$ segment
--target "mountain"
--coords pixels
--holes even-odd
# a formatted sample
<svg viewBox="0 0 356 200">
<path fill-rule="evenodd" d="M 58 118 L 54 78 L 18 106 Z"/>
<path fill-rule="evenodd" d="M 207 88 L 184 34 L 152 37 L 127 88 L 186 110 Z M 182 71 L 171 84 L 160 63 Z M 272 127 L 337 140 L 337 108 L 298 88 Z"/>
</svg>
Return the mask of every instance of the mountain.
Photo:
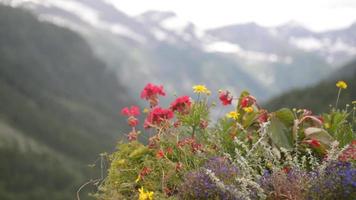
<svg viewBox="0 0 356 200">
<path fill-rule="evenodd" d="M 347 41 L 355 39 L 354 34 L 349 29 L 319 33 L 315 33 L 294 22 L 289 23 L 276 27 L 264 27 L 254 23 L 234 25 L 203 31 L 189 21 L 183 20 L 173 12 L 149 11 L 137 16 L 129 16 L 124 13 L 109 0 L 44 0 L 40 1 L 32 0 L 0 0 L 16 7 L 20 6 L 29 9 L 39 16 L 41 20 L 49 21 L 58 25 L 67 27 L 80 33 L 92 47 L 94 51 L 110 68 L 114 69 L 132 96 L 137 96 L 139 90 L 148 82 L 164 84 L 169 93 L 190 93 L 192 84 L 204 83 L 212 87 L 211 89 L 227 88 L 236 93 L 246 89 L 252 93 L 261 100 L 265 100 L 292 88 L 301 87 L 316 83 L 327 76 L 338 66 L 356 56 L 354 49 Z"/>
<path fill-rule="evenodd" d="M 265 107 L 272 110 L 282 107 L 297 108 L 306 108 L 319 113 L 323 112 L 329 109 L 330 105 L 335 106 L 338 90 L 334 84 L 339 80 L 344 80 L 348 84 L 348 88 L 346 90 L 342 90 L 338 105 L 343 107 L 347 104 L 351 105 L 351 102 L 356 100 L 356 60 L 353 60 L 341 68 L 335 71 L 332 76 L 329 77 L 316 85 L 305 88 L 290 91 L 270 100 L 270 101 L 266 103 Z"/>
<path fill-rule="evenodd" d="M 113 149 L 116 142 L 125 131 L 125 120 L 119 116 L 118 112 L 124 105 L 133 104 L 126 90 L 117 78 L 114 72 L 95 56 L 90 46 L 76 33 L 67 29 L 56 26 L 51 23 L 41 22 L 34 16 L 27 11 L 0 5 L 0 155 L 0 199 L 8 200 L 67 199 L 73 199 L 76 191 L 80 185 L 91 178 L 96 178 L 98 170 L 90 170 L 87 166 L 95 161 L 99 153 Z"/>
</svg>

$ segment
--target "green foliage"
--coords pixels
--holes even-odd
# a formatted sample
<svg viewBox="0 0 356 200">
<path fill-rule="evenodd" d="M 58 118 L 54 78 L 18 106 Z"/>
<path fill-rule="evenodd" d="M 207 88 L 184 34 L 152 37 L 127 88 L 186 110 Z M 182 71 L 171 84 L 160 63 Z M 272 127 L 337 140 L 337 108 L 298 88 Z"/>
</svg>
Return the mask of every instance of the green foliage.
<svg viewBox="0 0 356 200">
<path fill-rule="evenodd" d="M 194 85 L 194 89 L 197 94 L 196 99 L 184 98 L 184 104 L 180 97 L 172 103 L 171 110 L 161 108 L 157 105 L 149 111 L 147 120 L 154 124 L 147 133 L 151 136 L 148 140 L 148 146 L 131 139 L 128 143 L 123 142 L 118 146 L 117 151 L 110 155 L 110 166 L 106 180 L 101 183 L 96 197 L 103 200 L 118 199 L 138 199 L 143 200 L 164 199 L 278 199 L 284 196 L 288 196 L 294 199 L 307 199 L 309 190 L 318 178 L 322 180 L 327 168 L 333 161 L 354 161 L 354 132 L 344 127 L 352 127 L 348 117 L 350 113 L 346 110 L 334 110 L 321 116 L 314 115 L 309 111 L 284 108 L 268 113 L 258 105 L 257 100 L 247 92 L 243 92 L 238 100 L 234 111 L 229 113 L 210 126 L 202 126 L 201 121 L 209 121 L 209 112 L 214 106 L 209 101 L 210 92 L 198 91 Z M 138 188 L 142 188 L 154 194 L 152 198 L 140 195 Z M 153 94 L 149 102 L 158 102 L 158 96 Z M 354 176 L 347 174 L 354 169 L 351 165 L 347 172 L 343 172 L 345 177 Z M 176 119 L 165 116 L 175 111 Z M 198 85 L 207 91 L 206 86 Z M 162 113 L 156 113 L 155 110 L 162 110 Z M 132 127 L 132 131 L 136 131 L 136 127 Z M 264 178 L 269 181 L 264 182 Z"/>
<path fill-rule="evenodd" d="M 317 113 L 320 113 L 330 109 L 330 105 L 334 106 L 336 101 L 337 95 L 337 89 L 332 89 L 335 88 L 336 78 L 340 80 L 344 80 L 348 85 L 349 89 L 343 90 L 339 100 L 339 105 L 344 105 L 349 104 L 356 99 L 356 90 L 351 88 L 356 88 L 356 61 L 352 61 L 344 67 L 335 72 L 332 76 L 317 84 L 303 89 L 295 89 L 290 91 L 283 94 L 278 97 L 273 98 L 266 103 L 264 107 L 273 110 L 277 109 L 281 107 L 295 108 L 300 109 L 307 108 L 312 110 Z"/>
</svg>

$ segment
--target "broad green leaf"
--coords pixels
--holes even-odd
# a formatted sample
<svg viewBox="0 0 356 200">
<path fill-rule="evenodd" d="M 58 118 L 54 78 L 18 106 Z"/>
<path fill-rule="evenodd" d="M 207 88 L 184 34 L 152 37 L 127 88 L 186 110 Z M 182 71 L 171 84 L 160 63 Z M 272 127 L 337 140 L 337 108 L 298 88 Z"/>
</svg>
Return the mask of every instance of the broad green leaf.
<svg viewBox="0 0 356 200">
<path fill-rule="evenodd" d="M 276 146 L 285 148 L 286 149 L 291 150 L 293 147 L 293 142 L 291 129 L 286 126 L 279 118 L 273 116 L 271 119 L 271 123 L 269 129 L 268 134 L 272 141 Z"/>
<path fill-rule="evenodd" d="M 290 109 L 284 108 L 281 109 L 275 112 L 275 116 L 283 123 L 287 126 L 292 126 L 294 123 L 294 116 L 293 112 Z"/>
</svg>

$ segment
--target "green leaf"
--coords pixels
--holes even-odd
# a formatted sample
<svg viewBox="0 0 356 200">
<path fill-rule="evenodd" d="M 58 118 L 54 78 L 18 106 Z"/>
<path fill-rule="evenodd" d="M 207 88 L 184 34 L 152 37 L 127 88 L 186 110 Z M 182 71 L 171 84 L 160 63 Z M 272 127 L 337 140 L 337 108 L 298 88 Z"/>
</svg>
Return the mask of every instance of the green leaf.
<svg viewBox="0 0 356 200">
<path fill-rule="evenodd" d="M 290 129 L 290 128 L 287 127 L 284 122 L 283 122 L 278 118 L 274 116 L 271 119 L 271 123 L 269 129 L 268 134 L 272 141 L 276 146 L 285 148 L 286 149 L 290 150 L 293 148 L 293 144 L 292 133 Z"/>
<path fill-rule="evenodd" d="M 275 112 L 275 116 L 283 123 L 287 126 L 292 126 L 294 123 L 294 116 L 293 112 L 290 109 L 284 108 L 281 109 Z"/>
</svg>

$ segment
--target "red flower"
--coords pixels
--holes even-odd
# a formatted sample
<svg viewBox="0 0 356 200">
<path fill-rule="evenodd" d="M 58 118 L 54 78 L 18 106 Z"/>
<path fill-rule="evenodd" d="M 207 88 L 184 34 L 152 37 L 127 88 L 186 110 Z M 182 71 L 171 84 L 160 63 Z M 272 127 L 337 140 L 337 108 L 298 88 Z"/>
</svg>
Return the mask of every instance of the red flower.
<svg viewBox="0 0 356 200">
<path fill-rule="evenodd" d="M 169 155 L 173 154 L 173 148 L 171 147 L 170 147 L 166 148 L 166 150 L 167 154 L 171 154 Z"/>
<path fill-rule="evenodd" d="M 341 155 L 339 156 L 339 160 L 342 161 L 356 160 L 356 140 L 353 140 L 352 142 L 347 149 L 343 151 Z"/>
<path fill-rule="evenodd" d="M 261 113 L 258 118 L 259 123 L 262 123 L 267 122 L 268 118 L 268 114 L 266 110 L 261 110 Z"/>
<path fill-rule="evenodd" d="M 287 166 L 285 166 L 282 170 L 283 172 L 287 174 L 288 172 L 289 174 L 290 168 Z"/>
<path fill-rule="evenodd" d="M 165 92 L 164 92 L 162 84 L 161 86 L 153 85 L 152 83 L 148 83 L 145 87 L 141 93 L 141 98 L 144 99 L 148 100 L 150 103 L 151 107 L 158 105 L 158 95 L 165 96 Z"/>
<path fill-rule="evenodd" d="M 144 126 L 145 128 L 149 128 L 153 125 L 161 125 L 161 123 L 174 117 L 174 113 L 169 109 L 164 109 L 160 107 L 155 107 L 148 115 L 145 121 Z"/>
<path fill-rule="evenodd" d="M 159 150 L 156 154 L 156 158 L 160 159 L 164 157 L 164 153 L 163 150 Z"/>
<path fill-rule="evenodd" d="M 138 125 L 139 121 L 138 119 L 132 116 L 128 118 L 128 124 L 132 127 L 134 127 Z"/>
<path fill-rule="evenodd" d="M 307 142 L 313 147 L 316 148 L 320 147 L 320 145 L 321 145 L 319 141 L 315 139 L 311 139 L 311 140 Z"/>
<path fill-rule="evenodd" d="M 135 116 L 138 116 L 140 113 L 139 107 L 135 106 L 131 106 L 131 108 L 126 107 L 121 110 L 121 114 L 128 117 L 128 122 L 129 126 L 134 127 L 138 125 L 139 121 Z"/>
<path fill-rule="evenodd" d="M 135 106 L 131 106 L 130 110 L 128 107 L 126 107 L 121 110 L 121 114 L 128 117 L 133 116 L 138 116 L 140 113 L 139 107 Z"/>
<path fill-rule="evenodd" d="M 152 170 L 148 167 L 142 167 L 144 168 L 140 171 L 140 175 L 143 180 L 144 176 L 148 175 Z"/>
<path fill-rule="evenodd" d="M 255 103 L 256 101 L 256 99 L 252 96 L 248 95 L 250 96 L 243 97 L 241 100 L 241 107 L 243 108 L 248 107 Z"/>
<path fill-rule="evenodd" d="M 183 96 L 178 98 L 173 102 L 171 103 L 171 107 L 170 107 L 172 111 L 177 111 L 183 114 L 187 114 L 189 111 L 191 105 L 191 101 L 189 96 Z"/>
<path fill-rule="evenodd" d="M 230 94 L 229 91 L 223 91 L 219 93 L 221 94 L 220 95 L 219 98 L 221 102 L 224 106 L 226 105 L 230 105 L 232 102 L 233 98 Z"/>
</svg>

